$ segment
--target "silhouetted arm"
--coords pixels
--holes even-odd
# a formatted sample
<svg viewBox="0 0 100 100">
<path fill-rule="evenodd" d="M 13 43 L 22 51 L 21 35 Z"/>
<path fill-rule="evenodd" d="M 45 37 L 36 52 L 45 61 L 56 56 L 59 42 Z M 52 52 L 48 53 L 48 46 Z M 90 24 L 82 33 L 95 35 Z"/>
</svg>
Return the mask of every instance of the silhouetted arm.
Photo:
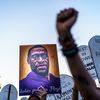
<svg viewBox="0 0 100 100">
<path fill-rule="evenodd" d="M 59 41 L 62 46 L 62 50 L 63 54 L 66 58 L 67 63 L 68 62 L 70 70 L 73 76 L 73 77 L 78 89 L 83 97 L 88 98 L 90 100 L 100 100 L 100 91 L 99 93 L 96 87 L 95 83 L 88 72 L 86 70 L 84 66 L 85 66 L 82 61 L 78 53 L 79 53 L 77 46 L 75 42 L 71 33 L 71 29 L 72 27 L 75 23 L 77 19 L 78 13 L 75 9 L 71 8 L 68 9 L 66 9 L 60 12 L 57 16 L 56 26 L 59 38 Z"/>
<path fill-rule="evenodd" d="M 78 88 L 77 90 L 76 84 L 74 84 L 72 96 L 72 100 L 78 100 Z"/>
</svg>

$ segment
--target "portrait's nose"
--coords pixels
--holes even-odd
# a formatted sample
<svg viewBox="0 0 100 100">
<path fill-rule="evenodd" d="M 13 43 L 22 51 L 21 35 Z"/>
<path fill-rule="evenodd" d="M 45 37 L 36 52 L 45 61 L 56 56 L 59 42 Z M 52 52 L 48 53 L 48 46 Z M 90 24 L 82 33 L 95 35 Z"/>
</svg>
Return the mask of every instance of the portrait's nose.
<svg viewBox="0 0 100 100">
<path fill-rule="evenodd" d="M 43 61 L 43 59 L 40 55 L 38 61 Z"/>
</svg>

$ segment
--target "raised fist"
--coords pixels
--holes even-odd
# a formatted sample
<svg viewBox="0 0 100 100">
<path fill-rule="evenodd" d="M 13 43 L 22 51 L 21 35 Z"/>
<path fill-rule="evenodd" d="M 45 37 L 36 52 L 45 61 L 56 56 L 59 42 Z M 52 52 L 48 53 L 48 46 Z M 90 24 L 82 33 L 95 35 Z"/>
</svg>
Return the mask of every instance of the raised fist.
<svg viewBox="0 0 100 100">
<path fill-rule="evenodd" d="M 71 28 L 74 24 L 76 21 L 78 12 L 74 9 L 72 8 L 68 8 L 70 9 L 65 9 L 59 13 L 58 13 L 56 22 L 56 26 L 58 34 L 60 37 L 64 37 L 65 36 L 69 33 L 70 33 Z"/>
</svg>

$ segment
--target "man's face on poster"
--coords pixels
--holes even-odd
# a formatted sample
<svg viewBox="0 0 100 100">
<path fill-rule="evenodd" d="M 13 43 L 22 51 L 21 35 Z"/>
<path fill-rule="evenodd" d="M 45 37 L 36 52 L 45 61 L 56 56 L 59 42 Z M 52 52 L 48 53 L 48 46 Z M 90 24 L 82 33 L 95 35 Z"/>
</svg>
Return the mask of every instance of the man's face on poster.
<svg viewBox="0 0 100 100">
<path fill-rule="evenodd" d="M 30 64 L 32 71 L 42 76 L 47 76 L 48 75 L 49 63 L 48 55 L 47 51 L 43 48 L 41 47 L 37 47 L 39 48 L 35 48 L 31 49 L 28 59 L 28 63 Z"/>
</svg>

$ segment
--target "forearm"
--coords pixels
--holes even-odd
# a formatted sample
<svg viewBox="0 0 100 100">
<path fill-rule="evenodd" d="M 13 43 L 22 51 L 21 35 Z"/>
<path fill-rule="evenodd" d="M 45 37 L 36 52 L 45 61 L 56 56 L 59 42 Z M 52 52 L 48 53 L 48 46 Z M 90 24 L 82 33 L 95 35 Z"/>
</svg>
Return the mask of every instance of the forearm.
<svg viewBox="0 0 100 100">
<path fill-rule="evenodd" d="M 90 85 L 90 84 L 94 85 L 94 82 L 90 75 L 86 69 L 85 66 L 82 61 L 78 53 L 76 54 L 72 57 L 66 57 L 67 61 L 69 65 L 70 70 L 75 80 L 76 79 L 77 81 L 77 77 L 80 81 L 82 81 L 86 80 L 86 83 Z M 81 77 L 81 79 L 83 80 L 80 80 L 80 75 Z M 85 78 L 82 79 L 83 76 Z M 84 81 L 84 83 L 85 83 L 85 82 Z"/>
<path fill-rule="evenodd" d="M 67 61 L 69 65 L 70 70 L 73 76 L 74 80 L 77 85 L 78 90 L 80 91 L 83 96 L 85 96 L 87 92 L 88 94 L 90 93 L 91 95 L 91 90 L 92 92 L 95 88 L 96 90 L 96 86 L 94 81 L 91 77 L 90 75 L 85 68 L 85 66 L 82 61 L 78 53 L 79 53 L 78 47 L 77 46 L 70 32 L 68 34 L 70 35 L 65 38 L 64 39 L 60 38 L 60 41 L 59 41 L 62 46 L 62 50 L 63 54 L 66 58 Z"/>
<path fill-rule="evenodd" d="M 73 76 L 74 80 L 77 85 L 78 88 L 82 95 L 87 95 L 84 93 L 91 93 L 92 90 L 96 88 L 96 86 L 93 80 L 90 75 L 86 70 L 84 66 L 85 66 L 82 61 L 78 53 L 72 57 L 66 57 L 67 60 L 69 65 L 70 70 Z"/>
<path fill-rule="evenodd" d="M 78 91 L 74 86 L 72 96 L 72 100 L 78 100 Z"/>
<path fill-rule="evenodd" d="M 67 61 L 68 61 L 69 67 L 72 74 L 75 82 L 79 91 L 81 92 L 82 96 L 86 97 L 87 98 L 91 98 L 91 97 L 93 98 L 88 100 L 99 100 L 94 98 L 99 97 L 100 97 L 98 94 L 97 89 L 95 83 L 89 74 L 86 70 L 84 66 L 85 66 L 81 60 L 81 59 L 78 53 L 78 48 L 70 32 L 71 32 L 71 29 L 75 22 L 76 22 L 78 13 L 75 9 L 71 8 L 68 9 L 65 9 L 58 14 L 57 18 L 57 22 L 56 26 L 59 37 L 59 41 L 62 47 L 62 51 L 64 56 L 65 56 Z"/>
</svg>

